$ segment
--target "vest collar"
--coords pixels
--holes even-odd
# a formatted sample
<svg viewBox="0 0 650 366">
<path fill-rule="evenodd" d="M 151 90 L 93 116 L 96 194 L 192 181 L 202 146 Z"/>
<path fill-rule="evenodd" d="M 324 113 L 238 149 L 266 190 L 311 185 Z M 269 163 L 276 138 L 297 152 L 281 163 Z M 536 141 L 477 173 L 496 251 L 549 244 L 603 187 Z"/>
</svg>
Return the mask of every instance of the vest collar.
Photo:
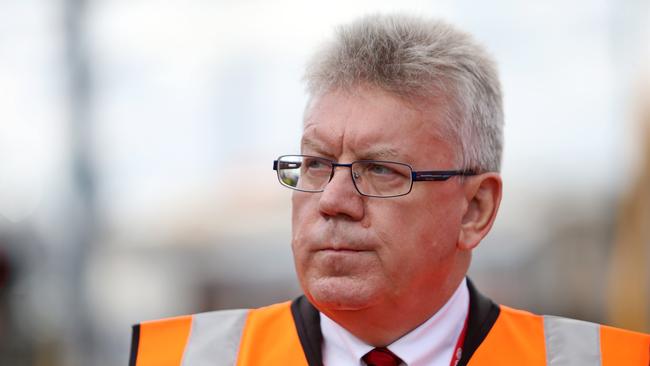
<svg viewBox="0 0 650 366">
<path fill-rule="evenodd" d="M 470 305 L 467 334 L 463 346 L 463 354 L 457 366 L 463 366 L 467 364 L 473 354 L 488 334 L 498 317 L 500 309 L 494 302 L 480 293 L 468 277 L 467 282 L 470 298 Z M 291 302 L 291 309 L 297 332 L 309 366 L 322 366 L 322 356 L 321 347 L 323 338 L 320 327 L 320 316 L 318 311 L 303 295 Z"/>
</svg>

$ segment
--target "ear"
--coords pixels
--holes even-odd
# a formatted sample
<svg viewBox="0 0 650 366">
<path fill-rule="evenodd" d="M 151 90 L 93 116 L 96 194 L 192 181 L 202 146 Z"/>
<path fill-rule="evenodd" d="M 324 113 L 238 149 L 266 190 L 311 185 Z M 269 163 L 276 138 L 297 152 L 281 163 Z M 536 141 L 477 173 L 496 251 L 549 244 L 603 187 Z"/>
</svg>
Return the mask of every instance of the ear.
<svg viewBox="0 0 650 366">
<path fill-rule="evenodd" d="M 465 197 L 467 201 L 467 207 L 462 219 L 460 231 L 457 245 L 460 250 L 473 250 L 487 234 L 491 228 L 495 219 L 500 204 L 502 193 L 502 181 L 500 175 L 494 172 L 490 172 L 466 178 L 464 183 Z"/>
</svg>

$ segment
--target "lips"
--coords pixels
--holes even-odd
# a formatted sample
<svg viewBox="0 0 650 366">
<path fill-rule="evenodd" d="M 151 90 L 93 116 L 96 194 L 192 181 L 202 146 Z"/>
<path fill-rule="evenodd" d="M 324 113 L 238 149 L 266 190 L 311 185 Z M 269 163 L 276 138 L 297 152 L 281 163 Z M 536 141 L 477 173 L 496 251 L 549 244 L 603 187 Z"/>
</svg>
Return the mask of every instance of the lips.
<svg viewBox="0 0 650 366">
<path fill-rule="evenodd" d="M 318 258 L 325 260 L 332 260 L 331 264 L 341 264 L 337 261 L 343 260 L 347 261 L 353 258 L 356 260 L 356 258 L 364 258 L 368 256 L 371 252 L 367 250 L 349 249 L 337 248 L 338 249 L 330 248 L 325 248 L 315 252 L 314 255 Z"/>
<path fill-rule="evenodd" d="M 338 253 L 352 253 L 368 251 L 366 250 L 353 249 L 345 248 L 333 248 L 329 247 L 331 248 L 326 248 L 319 250 L 322 251 L 328 251 Z"/>
<path fill-rule="evenodd" d="M 339 244 L 335 244 L 327 243 L 329 244 L 317 245 L 316 251 L 322 251 L 345 252 L 362 252 L 372 250 L 367 244 L 357 244 L 351 243 Z"/>
</svg>

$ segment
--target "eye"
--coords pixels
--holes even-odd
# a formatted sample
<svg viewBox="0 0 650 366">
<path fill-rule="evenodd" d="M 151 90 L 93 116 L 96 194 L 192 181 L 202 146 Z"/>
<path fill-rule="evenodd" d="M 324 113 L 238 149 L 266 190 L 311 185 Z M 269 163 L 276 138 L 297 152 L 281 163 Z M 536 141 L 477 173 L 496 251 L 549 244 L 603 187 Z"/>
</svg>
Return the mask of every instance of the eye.
<svg viewBox="0 0 650 366">
<path fill-rule="evenodd" d="M 377 179 L 385 179 L 383 180 L 400 178 L 401 179 L 410 177 L 410 169 L 406 166 L 402 164 L 389 162 L 384 162 L 370 161 L 363 164 L 362 174 Z"/>
<path fill-rule="evenodd" d="M 308 169 L 321 169 L 328 168 L 328 164 L 322 160 L 320 159 L 313 158 L 309 158 L 305 160 L 305 164 Z"/>
<path fill-rule="evenodd" d="M 392 169 L 392 168 L 382 164 L 374 163 L 370 165 L 369 165 L 368 169 L 367 169 L 369 173 L 380 175 L 388 175 L 397 173 Z"/>
<path fill-rule="evenodd" d="M 329 175 L 332 169 L 330 164 L 328 160 L 318 158 L 310 157 L 305 157 L 303 163 L 303 173 L 308 174 Z"/>
</svg>

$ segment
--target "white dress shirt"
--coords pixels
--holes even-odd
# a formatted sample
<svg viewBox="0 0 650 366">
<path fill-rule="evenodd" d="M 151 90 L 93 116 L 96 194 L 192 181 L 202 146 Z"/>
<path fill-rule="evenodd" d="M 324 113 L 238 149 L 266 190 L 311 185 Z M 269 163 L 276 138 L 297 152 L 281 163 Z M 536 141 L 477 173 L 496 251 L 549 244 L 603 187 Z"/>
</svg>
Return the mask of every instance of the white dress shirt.
<svg viewBox="0 0 650 366">
<path fill-rule="evenodd" d="M 457 342 L 466 320 L 469 308 L 469 293 L 465 278 L 454 293 L 441 309 L 425 322 L 388 346 L 387 348 L 404 362 L 400 365 L 411 366 L 449 366 Z M 366 366 L 361 358 L 374 347 L 366 344 L 322 313 L 320 313 L 320 322 L 323 339 L 322 353 L 324 366 Z"/>
</svg>

